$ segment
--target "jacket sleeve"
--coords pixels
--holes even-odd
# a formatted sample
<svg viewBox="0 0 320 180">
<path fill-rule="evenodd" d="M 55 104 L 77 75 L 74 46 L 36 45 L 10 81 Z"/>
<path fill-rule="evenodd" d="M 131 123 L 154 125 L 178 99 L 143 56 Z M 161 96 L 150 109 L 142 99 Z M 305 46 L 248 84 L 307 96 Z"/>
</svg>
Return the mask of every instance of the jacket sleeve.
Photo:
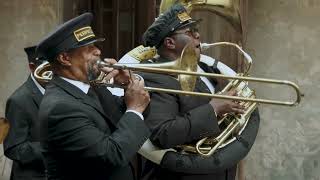
<svg viewBox="0 0 320 180">
<path fill-rule="evenodd" d="M 150 135 L 149 130 L 138 115 L 129 112 L 124 114 L 118 122 L 116 130 L 112 132 L 97 127 L 93 118 L 97 118 L 97 112 L 87 113 L 88 109 L 82 110 L 73 104 L 67 103 L 61 103 L 50 110 L 48 118 L 48 133 L 47 139 L 49 146 L 45 147 L 49 152 L 53 147 L 57 153 L 60 151 L 70 155 L 70 157 L 80 157 L 85 159 L 97 161 L 113 167 L 126 165 Z M 40 115 L 40 119 L 45 120 Z"/>
<path fill-rule="evenodd" d="M 29 135 L 29 127 L 30 129 L 29 123 L 31 122 L 30 118 L 32 118 L 28 112 L 27 113 L 26 107 L 22 107 L 20 103 L 13 99 L 9 98 L 6 105 L 6 119 L 8 119 L 10 126 L 9 132 L 4 142 L 4 152 L 7 157 L 13 160 L 17 161 L 22 164 L 37 163 L 43 163 L 42 159 L 42 155 L 40 149 L 40 142 L 31 142 L 28 137 Z M 33 112 L 36 113 L 38 112 Z"/>
<path fill-rule="evenodd" d="M 172 171 L 177 172 L 187 173 L 194 174 L 210 174 L 223 171 L 232 167 L 233 167 L 249 153 L 255 141 L 258 132 L 260 121 L 258 110 L 255 110 L 248 121 L 246 128 L 243 130 L 242 134 L 238 135 L 234 141 L 215 152 L 214 154 L 209 157 L 204 158 L 201 156 L 191 156 L 187 154 L 183 154 L 174 152 L 168 152 L 163 158 L 161 162 L 161 166 Z M 177 166 L 177 163 L 185 165 L 183 166 Z"/>
<path fill-rule="evenodd" d="M 165 93 L 151 92 L 150 96 L 151 100 L 149 105 L 148 112 L 145 118 L 146 123 L 152 132 L 150 140 L 158 146 L 164 148 L 171 148 L 175 146 L 191 142 L 210 135 L 215 135 L 220 132 L 214 110 L 211 105 L 206 102 L 200 104 L 194 100 L 187 100 L 181 95 Z M 139 73 L 145 79 L 146 86 L 179 90 L 181 90 L 180 84 L 174 77 L 166 75 L 159 75 L 148 73 Z M 196 103 L 191 107 L 185 108 L 185 105 L 190 105 L 190 103 Z M 189 110 L 181 110 L 183 109 L 187 109 Z"/>
<path fill-rule="evenodd" d="M 152 134 L 150 139 L 157 145 L 163 148 L 170 148 L 179 145 L 191 142 L 210 135 L 215 135 L 220 132 L 215 114 L 213 109 L 210 104 L 205 104 L 195 108 L 185 113 L 181 114 L 179 110 L 180 108 L 179 100 L 178 96 L 165 93 L 152 93 L 149 112 L 145 120 L 148 126 L 152 129 Z"/>
</svg>

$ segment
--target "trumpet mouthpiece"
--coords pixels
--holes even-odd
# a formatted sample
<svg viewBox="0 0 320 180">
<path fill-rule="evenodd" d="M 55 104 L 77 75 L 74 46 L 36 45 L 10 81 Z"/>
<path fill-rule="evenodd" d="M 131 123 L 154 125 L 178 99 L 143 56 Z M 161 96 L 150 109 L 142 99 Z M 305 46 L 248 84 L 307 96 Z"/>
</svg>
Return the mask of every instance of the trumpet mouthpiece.
<svg viewBox="0 0 320 180">
<path fill-rule="evenodd" d="M 96 65 L 100 68 L 101 68 L 107 65 L 107 63 L 106 63 L 100 59 L 96 61 Z"/>
</svg>

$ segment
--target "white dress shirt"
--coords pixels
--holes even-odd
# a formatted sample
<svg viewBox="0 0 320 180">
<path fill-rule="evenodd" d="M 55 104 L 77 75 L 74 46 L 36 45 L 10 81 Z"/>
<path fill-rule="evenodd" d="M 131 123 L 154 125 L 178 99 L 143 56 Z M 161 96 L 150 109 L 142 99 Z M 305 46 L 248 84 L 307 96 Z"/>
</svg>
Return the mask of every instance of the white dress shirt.
<svg viewBox="0 0 320 180">
<path fill-rule="evenodd" d="M 60 76 L 62 79 L 77 87 L 86 94 L 88 93 L 90 86 L 90 85 L 80 81 L 70 79 L 63 77 Z M 143 120 L 144 120 L 144 118 L 142 114 L 141 113 L 134 110 L 127 109 L 126 112 L 126 113 L 128 112 L 132 112 L 136 114 Z"/>
</svg>

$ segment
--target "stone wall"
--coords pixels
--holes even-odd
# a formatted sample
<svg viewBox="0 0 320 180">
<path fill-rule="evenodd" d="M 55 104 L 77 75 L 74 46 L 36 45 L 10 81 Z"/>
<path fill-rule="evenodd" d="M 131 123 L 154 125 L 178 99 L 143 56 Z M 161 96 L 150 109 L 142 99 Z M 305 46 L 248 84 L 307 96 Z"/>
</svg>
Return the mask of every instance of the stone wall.
<svg viewBox="0 0 320 180">
<path fill-rule="evenodd" d="M 0 55 L 1 59 L 0 64 L 0 70 L 1 74 L 0 79 L 1 84 L 0 85 L 0 116 L 4 116 L 5 106 L 6 100 L 15 89 L 26 79 L 28 74 L 27 57 L 23 49 L 24 47 L 34 45 L 47 33 L 60 22 L 60 12 L 61 0 L 54 1 L 50 0 L 11 0 L 9 1 L 2 1 L 0 4 L 0 18 L 1 16 L 0 25 Z"/>
<path fill-rule="evenodd" d="M 29 73 L 27 62 L 27 57 L 23 49 L 24 47 L 34 45 L 46 34 L 62 20 L 60 10 L 61 10 L 62 0 L 11 0 L 9 1 L 5 0 L 0 2 L 0 58 L 0 73 L 1 71 L 0 80 L 0 117 L 4 117 L 6 100 L 15 89 L 25 81 Z M 9 159 L 4 158 L 2 146 L 0 143 L 0 180 L 7 180 L 9 177 L 11 167 L 11 163 Z"/>
<path fill-rule="evenodd" d="M 319 21 L 320 13 L 320 1 L 316 0 L 254 0 L 249 2 L 249 22 L 247 42 L 248 51 L 254 59 L 253 76 L 266 77 L 291 80 L 298 83 L 305 96 L 298 107 L 282 107 L 267 105 L 260 105 L 261 121 L 260 131 L 255 144 L 252 150 L 246 160 L 246 180 L 320 180 L 320 169 L 319 165 L 320 155 L 320 142 L 319 138 L 320 132 L 320 123 L 319 119 L 320 111 L 320 95 L 317 94 L 320 89 L 320 54 L 318 48 L 320 40 L 320 25 Z M 280 88 L 274 85 L 265 86 L 254 84 L 258 95 L 261 97 L 273 97 L 277 99 L 283 99 L 294 98 L 293 92 L 288 88 Z"/>
<path fill-rule="evenodd" d="M 320 88 L 320 54 L 318 50 L 318 43 L 320 39 L 320 25 L 319 21 L 320 13 L 320 0 L 250 0 L 249 5 L 247 44 L 247 52 L 251 54 L 254 60 L 252 76 L 266 77 L 291 80 L 299 84 L 305 96 L 298 107 L 283 107 L 267 105 L 260 105 L 261 121 L 260 131 L 255 144 L 245 161 L 245 168 L 246 180 L 320 180 L 320 169 L 319 165 L 320 155 L 320 141 L 318 137 L 320 133 L 320 122 L 318 121 L 320 96 L 316 93 Z M 0 54 L 1 58 L 0 65 L 1 74 L 0 79 L 0 116 L 4 116 L 5 104 L 7 98 L 26 78 L 28 74 L 27 62 L 23 47 L 35 44 L 48 32 L 61 21 L 62 0 L 11 0 L 0 2 L 0 33 Z M 294 98 L 290 89 L 271 85 L 267 86 L 252 84 L 260 97 L 273 97 L 277 99 L 283 99 Z M 3 171 L 4 158 L 0 158 L 0 179 L 4 180 Z M 2 152 L 0 147 L 0 156 Z"/>
</svg>

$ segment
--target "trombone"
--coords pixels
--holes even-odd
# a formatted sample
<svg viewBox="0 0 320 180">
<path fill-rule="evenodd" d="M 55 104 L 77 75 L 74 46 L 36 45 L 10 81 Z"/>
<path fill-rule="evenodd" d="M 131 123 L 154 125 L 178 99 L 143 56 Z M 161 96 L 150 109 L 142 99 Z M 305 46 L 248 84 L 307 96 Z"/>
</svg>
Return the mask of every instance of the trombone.
<svg viewBox="0 0 320 180">
<path fill-rule="evenodd" d="M 178 78 L 181 85 L 182 90 L 178 90 L 161 88 L 149 87 L 145 87 L 145 90 L 152 92 L 158 92 L 178 94 L 184 95 L 201 96 L 213 98 L 233 100 L 237 101 L 252 102 L 267 104 L 279 105 L 288 106 L 295 106 L 299 104 L 301 100 L 302 94 L 298 85 L 293 82 L 285 80 L 281 80 L 261 78 L 252 77 L 234 76 L 229 76 L 220 74 L 208 73 L 204 73 L 196 72 L 199 58 L 194 49 L 189 43 L 183 50 L 181 57 L 176 60 L 172 62 L 166 63 L 140 64 L 121 63 L 117 63 L 112 65 L 99 60 L 97 64 L 99 68 L 106 67 L 111 67 L 117 69 L 124 69 L 142 72 L 152 73 L 169 74 L 174 74 L 178 75 Z M 241 97 L 218 94 L 214 94 L 197 92 L 193 92 L 196 80 L 196 76 L 203 76 L 211 78 L 219 78 L 244 81 L 248 81 L 281 85 L 285 85 L 293 88 L 296 94 L 296 99 L 293 101 L 284 101 L 265 99 L 261 99 Z M 201 48 L 207 48 L 210 46 L 220 45 L 223 44 L 228 45 L 232 45 L 238 48 L 242 53 L 249 63 L 249 67 L 245 73 L 250 69 L 252 60 L 250 56 L 241 49 L 237 44 L 226 42 L 217 42 L 219 43 L 207 44 L 202 44 Z"/>
<path fill-rule="evenodd" d="M 285 80 L 281 80 L 261 78 L 252 77 L 236 76 L 229 76 L 220 74 L 208 73 L 203 73 L 197 72 L 197 66 L 199 59 L 199 55 L 197 55 L 194 48 L 191 44 L 187 44 L 183 50 L 181 56 L 176 60 L 171 62 L 165 63 L 141 64 L 119 63 L 111 65 L 100 60 L 96 61 L 99 68 L 106 67 L 111 67 L 117 69 L 124 69 L 136 71 L 152 73 L 169 74 L 173 74 L 178 75 L 178 79 L 180 83 L 182 90 L 178 90 L 162 88 L 149 87 L 145 87 L 145 90 L 152 92 L 159 92 L 176 94 L 196 96 L 201 96 L 220 99 L 225 99 L 239 101 L 278 105 L 289 106 L 295 106 L 299 104 L 301 100 L 302 94 L 298 85 L 293 82 Z M 197 76 L 203 76 L 211 78 L 220 78 L 232 80 L 247 81 L 283 85 L 293 88 L 296 94 L 296 99 L 293 101 L 284 101 L 265 99 L 248 98 L 244 97 L 231 96 L 220 94 L 214 94 L 197 92 L 193 92 L 195 85 Z M 48 70 L 50 68 L 50 64 L 47 61 L 36 68 L 34 75 L 37 80 L 42 81 L 49 81 L 52 75 L 52 71 Z M 246 53 L 236 44 L 228 42 L 219 42 L 211 44 L 201 44 L 202 50 L 211 46 L 222 45 L 230 45 L 234 46 L 239 49 L 246 59 L 249 65 L 245 73 L 246 74 L 249 70 L 252 64 L 252 60 L 250 56 Z"/>
</svg>

